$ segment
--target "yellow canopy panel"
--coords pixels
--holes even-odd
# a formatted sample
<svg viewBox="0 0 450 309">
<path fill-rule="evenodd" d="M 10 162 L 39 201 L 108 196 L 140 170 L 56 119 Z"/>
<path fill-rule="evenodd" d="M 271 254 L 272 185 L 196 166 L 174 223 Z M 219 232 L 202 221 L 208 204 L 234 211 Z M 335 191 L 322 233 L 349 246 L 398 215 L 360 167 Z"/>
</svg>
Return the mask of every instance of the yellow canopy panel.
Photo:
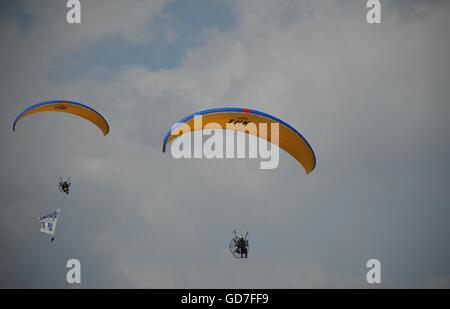
<svg viewBox="0 0 450 309">
<path fill-rule="evenodd" d="M 314 170 L 316 163 L 316 158 L 314 152 L 309 144 L 303 136 L 294 128 L 287 123 L 271 115 L 259 111 L 242 108 L 216 108 L 202 111 L 189 115 L 185 117 L 172 127 L 163 140 L 163 153 L 166 149 L 166 146 L 170 141 L 183 134 L 182 127 L 187 125 L 191 132 L 195 130 L 214 129 L 211 125 L 215 124 L 218 128 L 225 129 L 232 127 L 233 130 L 244 132 L 264 139 L 275 144 L 295 158 L 304 168 L 307 174 Z M 279 141 L 271 140 L 270 127 L 271 122 L 279 124 Z M 256 129 L 262 123 L 267 124 L 267 132 Z M 198 116 L 202 116 L 202 122 L 201 127 L 195 126 L 196 120 Z M 252 126 L 248 124 L 254 124 L 257 126 Z"/>
<path fill-rule="evenodd" d="M 13 131 L 15 131 L 16 125 L 20 120 L 32 114 L 43 112 L 61 112 L 73 114 L 83 118 L 89 121 L 97 126 L 102 132 L 106 136 L 109 132 L 109 127 L 108 123 L 103 116 L 96 111 L 90 107 L 83 104 L 71 101 L 59 100 L 52 101 L 43 102 L 33 105 L 22 111 L 19 115 L 15 120 L 13 124 Z"/>
</svg>

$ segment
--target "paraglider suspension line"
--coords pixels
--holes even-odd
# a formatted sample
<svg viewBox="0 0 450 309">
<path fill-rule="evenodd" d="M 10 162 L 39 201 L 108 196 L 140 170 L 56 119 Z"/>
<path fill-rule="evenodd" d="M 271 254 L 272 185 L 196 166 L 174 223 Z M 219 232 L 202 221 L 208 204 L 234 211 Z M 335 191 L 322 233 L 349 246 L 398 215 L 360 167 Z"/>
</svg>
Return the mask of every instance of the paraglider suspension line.
<svg viewBox="0 0 450 309">
<path fill-rule="evenodd" d="M 59 218 L 60 216 L 61 218 L 61 214 L 63 210 L 63 205 L 67 196 L 68 195 L 64 195 L 60 203 L 58 208 L 60 208 Z M 51 243 L 53 243 L 55 240 L 55 235 L 53 235 L 51 239 Z"/>
</svg>

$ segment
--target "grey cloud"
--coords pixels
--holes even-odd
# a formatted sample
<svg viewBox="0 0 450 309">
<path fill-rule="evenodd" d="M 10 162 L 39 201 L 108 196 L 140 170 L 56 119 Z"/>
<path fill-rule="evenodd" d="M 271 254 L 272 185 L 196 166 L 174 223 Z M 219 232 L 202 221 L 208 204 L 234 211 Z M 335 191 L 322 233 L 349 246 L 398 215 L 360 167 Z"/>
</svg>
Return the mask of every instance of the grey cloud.
<svg viewBox="0 0 450 309">
<path fill-rule="evenodd" d="M 233 7 L 239 17 L 236 26 L 227 33 L 212 33 L 205 44 L 189 51 L 180 67 L 169 70 L 150 71 L 143 68 L 130 68 L 109 80 L 97 80 L 94 75 L 72 83 L 47 80 L 47 66 L 63 47 L 47 55 L 18 52 L 13 61 L 7 60 L 16 49 L 2 47 L 2 112 L 0 116 L 1 159 L 0 286 L 5 287 L 66 287 L 64 265 L 68 258 L 79 257 L 87 275 L 82 287 L 288 287 L 369 287 L 365 282 L 365 263 L 370 258 L 379 258 L 383 264 L 384 287 L 432 286 L 446 280 L 426 278 L 450 272 L 447 240 L 450 232 L 448 203 L 449 165 L 448 89 L 450 66 L 447 56 L 450 50 L 447 33 L 450 11 L 447 2 L 416 2 L 410 5 L 387 2 L 383 8 L 383 25 L 366 25 L 365 8 L 357 2 L 315 1 L 234 1 Z M 318 157 L 317 169 L 309 176 L 286 154 L 282 155 L 279 170 L 261 171 L 254 160 L 175 160 L 161 153 L 161 139 L 172 124 L 187 114 L 206 107 L 237 105 L 266 111 L 291 123 L 310 141 Z M 72 117 L 32 116 L 13 133 L 10 122 L 26 104 L 50 97 L 73 98 L 93 105 L 106 116 L 111 125 L 111 134 L 104 139 L 93 126 Z M 36 217 L 55 206 L 60 198 L 55 187 L 58 176 L 70 176 L 73 180 L 73 191 L 61 220 L 55 246 L 49 246 L 46 237 L 38 233 Z M 245 264 L 231 259 L 227 247 L 233 228 L 249 229 L 251 237 L 251 257 Z M 87 22 L 84 26 L 105 33 L 138 36 L 149 15 L 141 14 L 135 24 L 131 15 L 123 15 L 121 6 L 109 7 L 111 16 L 125 16 L 124 28 L 104 28 Z M 1 28 L 2 37 L 28 51 L 42 38 L 34 32 L 24 42 L 9 24 Z M 60 46 L 49 37 L 49 46 Z M 25 6 L 35 14 L 38 8 Z"/>
</svg>

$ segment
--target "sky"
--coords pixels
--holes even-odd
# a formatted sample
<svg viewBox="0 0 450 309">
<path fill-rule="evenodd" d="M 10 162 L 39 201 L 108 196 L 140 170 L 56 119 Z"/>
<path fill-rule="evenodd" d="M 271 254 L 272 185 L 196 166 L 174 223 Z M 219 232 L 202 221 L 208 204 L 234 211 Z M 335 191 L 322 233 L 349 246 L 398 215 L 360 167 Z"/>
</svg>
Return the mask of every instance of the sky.
<svg viewBox="0 0 450 309">
<path fill-rule="evenodd" d="M 0 3 L 0 143 L 0 288 L 422 288 L 450 288 L 450 161 L 450 87 L 449 1 L 382 1 L 381 24 L 366 23 L 366 1 L 226 0 L 82 0 L 82 24 L 67 24 L 65 1 L 5 1 Z M 261 170 L 257 159 L 216 160 L 194 159 L 177 160 L 161 152 L 162 140 L 172 124 L 186 115 L 203 109 L 230 106 L 252 108 L 277 116 L 298 129 L 316 151 L 317 168 L 308 176 L 293 158 L 282 152 L 278 169 Z M 74 100 L 92 106 L 108 120 L 112 131 L 105 138 L 96 127 L 82 119 L 64 114 L 45 113 L 26 118 L 13 133 L 12 121 L 28 105 L 52 99 Z M 38 217 L 59 207 L 62 197 L 57 188 L 59 177 L 72 177 L 71 195 L 66 199 L 54 243 L 39 231 Z M 250 233 L 249 260 L 236 260 L 227 252 L 233 229 Z M 66 283 L 66 261 L 75 258 L 81 262 L 81 286 Z M 368 285 L 366 262 L 373 257 L 381 262 L 381 285 Z"/>
</svg>

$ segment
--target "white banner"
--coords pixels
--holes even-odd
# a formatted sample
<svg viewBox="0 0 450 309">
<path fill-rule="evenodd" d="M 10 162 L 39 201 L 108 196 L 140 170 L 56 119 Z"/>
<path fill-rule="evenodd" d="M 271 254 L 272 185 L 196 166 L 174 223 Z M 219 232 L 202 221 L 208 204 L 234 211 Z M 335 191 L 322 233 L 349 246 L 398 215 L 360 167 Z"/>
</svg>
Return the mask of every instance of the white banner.
<svg viewBox="0 0 450 309">
<path fill-rule="evenodd" d="M 61 208 L 59 208 L 48 214 L 39 218 L 41 225 L 40 231 L 47 234 L 54 235 L 58 218 L 59 218 L 61 210 Z"/>
</svg>

